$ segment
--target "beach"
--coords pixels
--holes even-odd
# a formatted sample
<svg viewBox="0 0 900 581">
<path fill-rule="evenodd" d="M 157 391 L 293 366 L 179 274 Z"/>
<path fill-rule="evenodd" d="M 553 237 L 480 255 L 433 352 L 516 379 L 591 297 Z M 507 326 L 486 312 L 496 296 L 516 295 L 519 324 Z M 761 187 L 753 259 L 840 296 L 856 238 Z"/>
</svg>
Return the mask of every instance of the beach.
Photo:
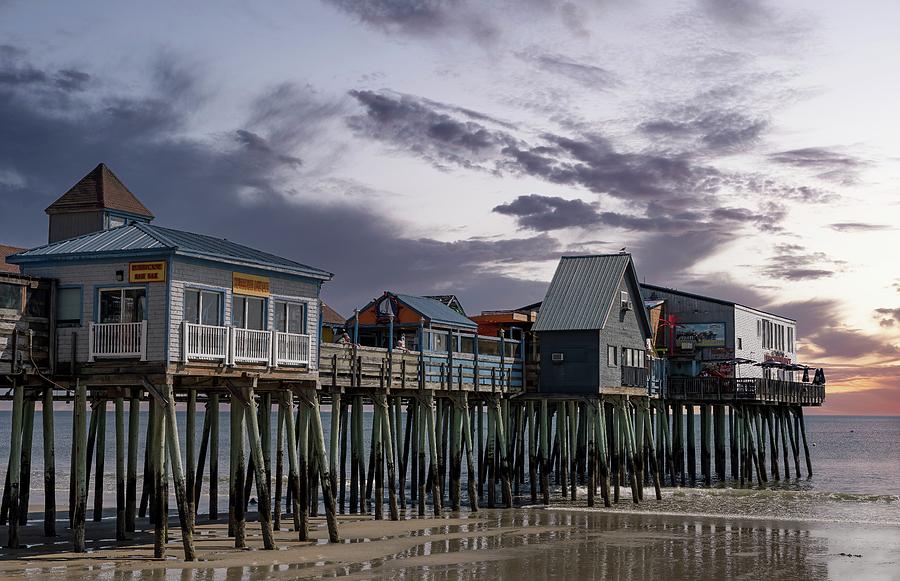
<svg viewBox="0 0 900 581">
<path fill-rule="evenodd" d="M 88 554 L 71 554 L 67 528 L 60 522 L 60 536 L 46 545 L 37 522 L 23 531 L 27 549 L 0 553 L 0 574 L 3 578 L 80 579 L 144 579 L 215 580 L 344 577 L 350 579 L 468 579 L 483 578 L 530 579 L 791 579 L 900 579 L 900 527 L 886 525 L 725 516 L 640 513 L 621 508 L 608 511 L 563 506 L 558 508 L 483 509 L 476 515 L 448 513 L 441 517 L 405 518 L 395 522 L 347 516 L 341 518 L 342 543 L 328 545 L 324 519 L 312 519 L 312 542 L 300 543 L 288 529 L 276 533 L 278 551 L 263 551 L 258 524 L 247 523 L 247 550 L 236 550 L 226 534 L 226 521 L 210 523 L 201 518 L 194 538 L 201 560 L 191 563 L 182 560 L 178 529 L 171 525 L 167 560 L 152 559 L 152 539 L 149 533 L 136 533 L 132 542 L 114 543 L 114 519 L 89 524 Z"/>
</svg>

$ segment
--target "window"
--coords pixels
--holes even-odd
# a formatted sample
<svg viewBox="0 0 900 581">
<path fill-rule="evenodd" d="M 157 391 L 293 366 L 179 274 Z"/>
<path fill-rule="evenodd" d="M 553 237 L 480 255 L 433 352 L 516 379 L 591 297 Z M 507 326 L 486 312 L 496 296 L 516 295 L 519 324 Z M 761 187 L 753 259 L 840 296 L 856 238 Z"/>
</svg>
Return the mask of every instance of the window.
<svg viewBox="0 0 900 581">
<path fill-rule="evenodd" d="M 23 286 L 5 283 L 0 283 L 0 309 L 12 309 L 18 312 L 22 310 L 22 287 Z"/>
<path fill-rule="evenodd" d="M 788 331 L 788 351 L 793 353 L 794 349 L 794 342 L 793 331 L 794 331 L 792 327 L 789 327 L 787 333 Z"/>
<path fill-rule="evenodd" d="M 184 320 L 191 323 L 215 326 L 220 326 L 222 323 L 222 292 L 193 289 L 185 289 L 184 296 Z"/>
<path fill-rule="evenodd" d="M 742 342 L 742 338 L 738 337 L 737 340 L 737 348 L 738 350 L 742 350 L 743 349 Z"/>
<path fill-rule="evenodd" d="M 99 313 L 98 322 L 103 323 L 122 323 L 139 322 L 145 319 L 146 290 L 142 288 L 123 288 L 121 289 L 101 289 L 99 296 Z"/>
<path fill-rule="evenodd" d="M 28 316 L 32 317 L 49 318 L 49 291 L 45 288 L 34 288 L 28 287 L 26 290 L 26 312 Z"/>
<path fill-rule="evenodd" d="M 63 287 L 58 289 L 57 294 L 57 312 L 56 314 L 58 326 L 81 326 L 82 289 L 77 287 L 71 287 L 67 288 Z"/>
<path fill-rule="evenodd" d="M 762 336 L 762 320 L 760 319 L 761 320 L 757 320 L 757 330 L 756 334 L 758 338 Z"/>
<path fill-rule="evenodd" d="M 235 327 L 256 330 L 264 330 L 266 326 L 265 306 L 265 302 L 263 298 L 235 295 L 233 305 L 232 319 Z"/>
<path fill-rule="evenodd" d="M 280 301 L 274 302 L 274 309 L 275 331 L 299 334 L 304 334 L 306 330 L 305 311 L 305 304 L 301 303 L 292 303 Z"/>
<path fill-rule="evenodd" d="M 616 346 L 612 345 L 608 345 L 608 366 L 614 367 L 618 365 L 618 360 L 617 355 L 618 351 Z"/>
</svg>

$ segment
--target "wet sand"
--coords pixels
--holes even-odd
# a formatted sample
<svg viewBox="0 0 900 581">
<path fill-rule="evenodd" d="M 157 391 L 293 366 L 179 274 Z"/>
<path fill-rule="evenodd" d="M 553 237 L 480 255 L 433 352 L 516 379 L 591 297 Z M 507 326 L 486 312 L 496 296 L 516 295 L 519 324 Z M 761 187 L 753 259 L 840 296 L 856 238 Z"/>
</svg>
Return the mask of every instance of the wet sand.
<svg viewBox="0 0 900 581">
<path fill-rule="evenodd" d="M 88 554 L 70 553 L 71 541 L 64 512 L 58 525 L 60 536 L 47 544 L 39 517 L 21 530 L 26 549 L 0 551 L 0 578 L 81 579 L 167 579 L 192 580 L 283 579 L 345 576 L 350 579 L 462 579 L 501 578 L 521 580 L 544 579 L 757 579 L 777 580 L 820 579 L 900 579 L 900 530 L 892 526 L 726 517 L 576 510 L 563 507 L 483 510 L 476 515 L 462 514 L 420 518 L 412 517 L 396 522 L 347 516 L 341 518 L 342 544 L 329 545 L 323 519 L 312 519 L 314 542 L 300 543 L 288 529 L 276 533 L 278 551 L 263 551 L 258 524 L 247 523 L 248 550 L 235 550 L 223 520 L 213 523 L 200 519 L 195 537 L 200 562 L 183 562 L 177 521 L 173 518 L 167 560 L 153 559 L 151 534 L 138 532 L 130 542 L 114 542 L 114 519 L 87 523 Z"/>
</svg>

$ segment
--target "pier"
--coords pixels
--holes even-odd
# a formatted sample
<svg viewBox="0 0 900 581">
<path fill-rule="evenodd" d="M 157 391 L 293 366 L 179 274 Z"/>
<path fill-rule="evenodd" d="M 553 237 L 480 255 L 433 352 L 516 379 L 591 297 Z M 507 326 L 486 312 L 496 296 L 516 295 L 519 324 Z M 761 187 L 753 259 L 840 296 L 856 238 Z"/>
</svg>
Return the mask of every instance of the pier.
<svg viewBox="0 0 900 581">
<path fill-rule="evenodd" d="M 104 482 L 115 478 L 115 540 L 125 542 L 141 531 L 152 533 L 155 558 L 173 549 L 170 520 L 185 560 L 199 558 L 193 539 L 198 519 L 225 520 L 235 548 L 247 548 L 249 502 L 256 499 L 260 549 L 276 550 L 275 531 L 290 529 L 294 542 L 310 542 L 312 521 L 323 509 L 329 542 L 340 542 L 341 518 L 391 519 L 566 501 L 593 505 L 660 500 L 663 487 L 723 483 L 750 485 L 813 475 L 802 409 L 824 403 L 825 384 L 796 379 L 794 328 L 791 320 L 722 301 L 713 309 L 694 296 L 686 309 L 672 291 L 648 298 L 629 254 L 563 257 L 543 302 L 469 318 L 455 295 L 425 297 L 386 291 L 341 323 L 331 316 L 325 341 L 320 290 L 332 273 L 222 239 L 156 226 L 148 211 L 102 163 L 50 207 L 50 243 L 9 257 L 22 272 L 0 274 L 0 399 L 11 402 L 10 443 L 0 518 L 9 548 L 21 547 L 21 529 L 38 525 L 27 520 L 37 413 L 40 409 L 44 475 L 43 536 L 51 538 L 70 530 L 74 552 L 88 551 L 93 522 L 104 520 Z M 68 491 L 58 491 L 55 414 L 63 407 L 73 410 Z M 99 230 L 80 221 L 84 211 L 98 212 Z M 219 499 L 217 483 L 228 473 L 228 499 Z M 106 444 L 115 447 L 115 466 L 105 466 Z M 220 466 L 220 450 L 228 450 L 228 466 Z M 107 426 L 107 409 L 115 410 L 113 425 Z M 141 410 L 150 412 L 142 435 Z"/>
</svg>

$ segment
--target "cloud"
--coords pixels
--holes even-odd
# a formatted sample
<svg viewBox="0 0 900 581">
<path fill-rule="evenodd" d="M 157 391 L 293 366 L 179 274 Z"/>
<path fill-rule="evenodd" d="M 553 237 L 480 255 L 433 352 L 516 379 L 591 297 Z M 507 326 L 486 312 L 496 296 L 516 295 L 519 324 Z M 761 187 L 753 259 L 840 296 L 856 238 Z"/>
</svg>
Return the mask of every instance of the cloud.
<svg viewBox="0 0 900 581">
<path fill-rule="evenodd" d="M 82 97 L 52 83 L 56 71 L 29 66 L 24 51 L 6 52 L 13 70 L 36 70 L 45 81 L 0 83 L 0 118 L 5 122 L 0 154 L 5 174 L 16 179 L 0 179 L 0 215 L 3 219 L 3 242 L 34 246 L 44 243 L 45 218 L 42 209 L 100 161 L 105 161 L 166 226 L 224 237 L 335 272 L 337 277 L 325 287 L 325 297 L 344 313 L 387 288 L 416 293 L 456 292 L 471 309 L 512 306 L 541 298 L 547 283 L 513 277 L 505 271 L 522 264 L 554 259 L 562 250 L 558 242 L 547 234 L 502 240 L 470 239 L 447 241 L 405 235 L 408 225 L 355 200 L 337 201 L 349 188 L 308 167 L 320 150 L 334 147 L 330 123 L 343 123 L 342 103 L 298 85 L 280 85 L 259 93 L 230 129 L 200 136 L 188 135 L 189 117 L 204 107 L 203 75 L 197 70 L 184 71 L 171 59 L 159 59 L 148 71 L 149 90 L 144 94 L 126 96 L 86 89 Z"/>
<path fill-rule="evenodd" d="M 638 126 L 639 130 L 655 139 L 689 140 L 711 151 L 727 152 L 743 150 L 757 143 L 769 124 L 765 119 L 749 116 L 740 111 L 717 108 L 715 105 L 705 104 L 700 107 L 688 107 L 667 117 L 651 119 L 643 122 Z"/>
<path fill-rule="evenodd" d="M 401 34 L 418 37 L 429 38 L 448 33 L 454 34 L 459 33 L 484 43 L 493 41 L 499 33 L 496 23 L 476 4 L 472 4 L 464 0 L 323 0 L 328 4 L 356 18 L 362 23 L 389 34 Z"/>
<path fill-rule="evenodd" d="M 769 155 L 769 159 L 774 162 L 809 171 L 821 179 L 834 182 L 843 185 L 851 185 L 859 182 L 859 172 L 869 164 L 857 157 L 826 147 L 811 147 L 777 152 Z"/>
<path fill-rule="evenodd" d="M 773 279 L 785 279 L 793 281 L 813 280 L 832 276 L 837 270 L 833 267 L 843 265 L 843 261 L 831 259 L 824 252 L 807 252 L 803 246 L 795 244 L 775 244 L 775 254 L 770 259 L 768 264 L 759 268 L 760 272 Z M 827 268 L 823 265 L 831 265 L 832 268 Z"/>
<path fill-rule="evenodd" d="M 875 310 L 876 318 L 879 318 L 879 326 L 887 328 L 893 327 L 896 323 L 900 323 L 900 308 L 878 308 Z"/>
<path fill-rule="evenodd" d="M 524 61 L 531 63 L 541 70 L 549 73 L 567 78 L 587 88 L 594 90 L 605 90 L 618 85 L 618 79 L 614 73 L 604 68 L 591 64 L 579 61 L 560 54 L 541 52 L 534 49 L 525 52 L 516 53 L 518 57 Z"/>
<path fill-rule="evenodd" d="M 892 226 L 881 224 L 854 222 L 844 222 L 840 223 L 833 223 L 828 226 L 831 228 L 839 232 L 846 233 L 852 233 L 878 231 L 892 229 Z"/>
<path fill-rule="evenodd" d="M 753 27 L 771 22 L 773 16 L 771 11 L 761 0 L 699 0 L 698 4 L 703 13 L 718 22 L 737 27 Z"/>
<path fill-rule="evenodd" d="M 801 354 L 805 357 L 818 359 L 835 358 L 849 359 L 870 356 L 882 356 L 895 357 L 900 355 L 900 349 L 887 341 L 885 337 L 869 334 L 841 323 L 841 312 L 840 303 L 834 299 L 815 299 L 771 305 L 766 308 L 797 320 L 797 338 L 803 349 Z"/>
</svg>

